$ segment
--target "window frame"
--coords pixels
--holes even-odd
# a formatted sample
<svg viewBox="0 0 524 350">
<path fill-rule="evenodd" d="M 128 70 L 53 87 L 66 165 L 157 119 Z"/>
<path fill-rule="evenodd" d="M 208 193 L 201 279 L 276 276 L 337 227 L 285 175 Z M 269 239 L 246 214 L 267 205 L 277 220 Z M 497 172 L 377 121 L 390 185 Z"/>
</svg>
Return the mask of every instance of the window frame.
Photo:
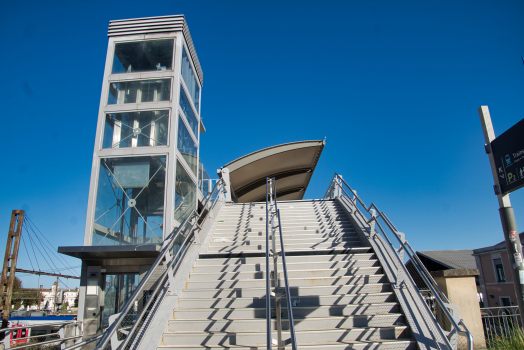
<svg viewBox="0 0 524 350">
<path fill-rule="evenodd" d="M 114 152 L 118 150 L 120 151 L 128 149 L 136 150 L 137 149 L 163 149 L 170 147 L 170 139 L 172 112 L 172 108 L 168 108 L 167 108 L 134 109 L 123 110 L 119 109 L 112 111 L 104 110 L 103 119 L 103 124 L 101 132 L 100 146 L 99 151 L 102 152 L 107 152 L 111 151 Z M 147 112 L 150 111 L 168 111 L 168 119 L 167 134 L 166 145 L 152 146 L 144 146 L 116 148 L 111 147 L 107 148 L 103 147 L 105 132 L 105 123 L 106 115 L 110 114 L 142 112 Z M 100 155 L 100 158 L 110 158 L 112 155 L 104 156 Z M 155 153 L 156 156 L 160 154 Z M 115 155 L 119 157 L 122 155 Z"/>
<path fill-rule="evenodd" d="M 155 153 L 121 154 L 117 155 L 115 154 L 103 155 L 99 154 L 97 167 L 96 178 L 93 185 L 92 192 L 93 196 L 92 201 L 93 201 L 92 206 L 93 212 L 91 218 L 86 225 L 86 229 L 89 228 L 90 232 L 89 242 L 88 246 L 93 246 L 94 241 L 93 236 L 94 224 L 96 219 L 95 214 L 96 203 L 98 198 L 98 193 L 101 168 L 102 159 L 115 158 L 151 157 L 165 157 L 166 165 L 164 187 L 163 219 L 162 242 L 166 239 L 166 224 L 168 219 L 166 216 L 167 210 L 169 185 L 170 185 L 169 177 L 171 177 L 169 152 L 164 152 L 162 153 Z M 139 147 L 142 149 L 148 149 L 154 147 Z M 116 149 L 108 149 L 113 151 Z M 167 146 L 160 146 L 165 148 Z"/>
<path fill-rule="evenodd" d="M 175 67 L 176 45 L 176 37 L 170 36 L 158 36 L 160 37 L 148 38 L 143 38 L 145 37 L 140 38 L 124 40 L 115 40 L 113 43 L 109 68 L 109 77 L 118 75 L 143 74 L 155 73 L 166 72 L 175 72 Z M 158 71 L 153 70 L 151 71 L 132 72 L 114 73 L 112 72 L 114 61 L 116 49 L 116 45 L 119 44 L 139 42 L 148 41 L 159 41 L 162 40 L 173 40 L 173 51 L 171 63 L 172 69 L 168 70 Z"/>
<path fill-rule="evenodd" d="M 171 75 L 167 76 L 163 76 L 154 78 L 153 77 L 149 78 L 144 78 L 142 77 L 138 79 L 113 79 L 109 78 L 107 81 L 108 85 L 106 97 L 104 107 L 106 108 L 110 108 L 114 106 L 128 106 L 132 105 L 139 106 L 143 104 L 149 105 L 155 103 L 168 103 L 172 104 L 173 98 L 173 85 L 175 78 Z M 109 104 L 108 102 L 111 88 L 111 84 L 118 83 L 125 83 L 146 81 L 157 80 L 167 80 L 168 78 L 170 81 L 170 93 L 169 100 L 161 101 L 140 102 L 117 104 Z M 127 74 L 132 74 L 131 72 Z"/>
<path fill-rule="evenodd" d="M 495 280 L 496 283 L 506 283 L 508 282 L 506 274 L 506 270 L 504 266 L 504 262 L 500 253 L 496 254 L 492 254 L 491 257 L 492 265 L 494 270 Z M 497 268 L 497 264 L 495 264 L 495 260 L 497 260 L 500 259 L 502 268 L 502 272 L 504 273 L 504 281 L 499 280 L 499 276 Z"/>
</svg>

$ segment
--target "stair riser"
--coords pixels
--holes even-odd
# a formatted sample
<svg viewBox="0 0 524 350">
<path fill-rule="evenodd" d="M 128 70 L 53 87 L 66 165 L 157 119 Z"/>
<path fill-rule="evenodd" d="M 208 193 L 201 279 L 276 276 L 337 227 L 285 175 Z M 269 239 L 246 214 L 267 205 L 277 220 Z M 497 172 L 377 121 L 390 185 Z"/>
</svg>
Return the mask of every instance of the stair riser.
<svg viewBox="0 0 524 350">
<path fill-rule="evenodd" d="M 351 341 L 358 340 L 363 341 L 383 339 L 397 339 L 401 337 L 405 331 L 405 327 L 390 327 L 386 328 L 380 328 L 341 330 L 332 330 L 299 332 L 296 333 L 297 345 L 307 345 L 311 343 L 341 341 Z M 199 334 L 177 333 L 164 333 L 163 344 L 170 345 L 170 344 L 183 345 L 199 344 L 204 345 L 220 345 L 224 346 L 231 345 L 244 345 L 261 344 L 266 341 L 266 336 L 265 332 L 255 332 L 251 333 L 232 333 L 228 334 L 220 333 L 205 333 Z M 290 337 L 289 332 L 283 332 L 282 336 L 285 340 Z"/>
<path fill-rule="evenodd" d="M 309 278 L 290 278 L 289 281 L 290 288 L 315 286 L 336 285 L 358 284 L 379 283 L 388 282 L 384 275 L 372 275 L 370 276 L 353 276 L 331 277 Z M 254 280 L 245 280 L 223 281 L 187 281 L 184 289 L 222 288 L 260 288 L 265 287 L 265 279 L 258 279 Z M 282 274 L 280 284 L 283 286 Z"/>
<path fill-rule="evenodd" d="M 367 315 L 387 313 L 398 313 L 399 309 L 397 304 L 383 303 L 385 304 L 375 304 L 371 305 L 367 304 L 359 305 L 333 306 L 307 307 L 293 307 L 293 316 L 297 318 L 316 317 L 339 316 L 362 315 Z M 190 320 L 197 319 L 206 319 L 210 320 L 227 319 L 250 319 L 254 318 L 265 319 L 266 308 L 262 308 L 256 309 L 252 308 L 238 309 L 231 308 L 231 309 L 224 308 L 220 309 L 175 309 L 173 312 L 173 319 L 186 319 Z M 283 316 L 287 318 L 287 310 L 283 307 Z"/>
<path fill-rule="evenodd" d="M 265 269 L 265 262 L 258 264 L 239 264 L 226 266 L 216 265 L 212 265 L 194 266 L 192 272 L 197 273 L 205 273 L 248 272 L 258 272 Z M 348 269 L 372 267 L 379 267 L 379 262 L 376 260 L 357 260 L 359 261 L 333 262 L 317 262 L 314 266 L 320 270 L 331 269 Z M 308 270 L 312 267 L 302 263 L 291 263 L 287 262 L 288 271 Z M 278 263 L 278 269 L 282 272 L 282 264 Z M 272 261 L 270 261 L 271 269 L 273 265 Z"/>
<path fill-rule="evenodd" d="M 416 341 L 407 339 L 409 340 L 388 341 L 384 342 L 377 341 L 360 343 L 352 343 L 348 344 L 344 343 L 332 344 L 313 344 L 306 346 L 301 346 L 301 349 L 306 350 L 416 350 L 418 349 Z M 265 344 L 260 345 L 244 346 L 239 346 L 235 347 L 235 350 L 266 350 L 267 348 Z M 186 349 L 184 345 L 179 346 L 173 345 L 162 345 L 157 349 L 164 350 Z M 224 347 L 220 346 L 202 346 L 201 349 L 212 350 L 224 350 Z"/>
<path fill-rule="evenodd" d="M 331 223 L 325 222 L 311 221 L 307 223 L 282 223 L 282 230 L 291 229 L 302 228 L 319 229 L 350 228 L 354 228 L 349 221 L 343 222 L 335 222 Z M 229 223 L 223 222 L 219 222 L 216 227 L 216 232 L 227 230 L 241 231 L 247 229 L 252 229 L 265 230 L 266 226 L 265 222 L 235 223 L 237 222 Z"/>
<path fill-rule="evenodd" d="M 360 293 L 372 293 L 391 292 L 391 285 L 384 283 L 382 284 L 351 285 L 337 286 L 322 286 L 295 288 L 290 288 L 290 293 L 292 296 L 323 295 L 355 294 Z M 265 288 L 249 288 L 227 289 L 184 289 L 182 292 L 182 298 L 230 298 L 234 297 L 239 298 L 252 298 L 256 297 L 261 298 L 265 296 L 266 293 Z"/>
<path fill-rule="evenodd" d="M 399 322 L 404 323 L 403 315 L 397 314 L 391 314 L 389 315 L 355 316 L 316 318 L 295 319 L 295 328 L 297 331 L 302 330 L 309 330 L 322 328 L 327 329 L 331 328 L 335 329 L 338 328 L 342 329 L 356 327 L 379 327 L 392 326 Z M 168 331 L 176 331 L 181 332 L 188 331 L 227 332 L 254 332 L 266 330 L 266 323 L 265 319 L 256 319 L 254 320 L 245 320 L 233 322 L 229 320 L 218 320 L 210 322 L 207 320 L 197 320 L 190 322 L 183 320 L 170 320 L 168 324 Z M 288 320 L 282 320 L 283 331 L 289 329 Z M 276 331 L 276 321 L 272 321 L 272 329 Z"/>
<path fill-rule="evenodd" d="M 297 271 L 288 269 L 288 278 L 305 278 L 324 277 L 347 276 L 351 276 L 379 274 L 382 272 L 380 267 L 371 268 L 349 269 L 339 269 L 313 270 L 299 270 Z M 189 281 L 213 281 L 233 280 L 256 279 L 266 279 L 266 273 L 261 271 L 257 272 L 241 272 L 219 273 L 205 273 L 201 274 L 193 273 L 189 276 Z M 279 269 L 280 273 L 283 271 Z"/>
<path fill-rule="evenodd" d="M 282 230 L 284 237 L 296 238 L 303 236 L 323 236 L 321 237 L 337 236 L 347 234 L 357 234 L 354 228 L 347 227 L 340 229 L 305 229 L 299 228 L 291 229 L 287 228 Z M 240 237 L 238 238 L 247 237 L 262 237 L 265 239 L 266 232 L 265 227 L 258 229 L 249 229 L 235 230 L 237 229 L 215 231 L 212 237 L 224 237 L 228 238 L 233 237 Z M 271 236 L 271 231 L 269 233 Z"/>
<path fill-rule="evenodd" d="M 334 263 L 332 264 L 349 263 L 357 260 L 359 261 L 377 259 L 373 253 L 359 253 L 357 254 L 341 254 L 319 255 L 288 256 L 286 256 L 286 261 L 288 265 L 294 263 L 298 264 L 309 263 L 313 264 L 320 263 Z M 214 259 L 196 259 L 196 266 L 207 266 L 212 265 L 233 266 L 245 264 L 259 264 L 265 267 L 265 257 L 249 257 L 245 258 Z"/>
<path fill-rule="evenodd" d="M 284 234 L 283 237 L 286 244 L 302 244 L 315 242 L 320 242 L 324 240 L 329 241 L 339 240 L 348 241 L 360 241 L 359 236 L 355 233 L 342 232 L 338 234 L 319 234 L 297 235 L 288 235 Z M 250 245 L 261 244 L 265 244 L 265 235 L 260 236 L 256 235 L 252 235 L 251 237 L 242 235 L 243 236 L 233 235 L 229 236 L 223 235 L 215 236 L 211 239 L 210 245 L 213 246 L 232 244 L 238 245 L 241 244 Z M 279 243 L 280 236 L 277 234 L 276 239 Z M 268 240 L 272 240 L 271 234 Z"/>
<path fill-rule="evenodd" d="M 362 243 L 359 241 L 348 241 L 346 242 L 336 242 L 322 243 L 314 244 L 316 243 L 300 244 L 284 244 L 284 248 L 286 251 L 291 250 L 308 250 L 331 249 L 340 249 L 356 247 L 362 247 Z M 239 245 L 237 246 L 225 245 L 221 247 L 219 246 L 210 246 L 207 252 L 210 253 L 218 253 L 241 252 L 265 252 L 266 250 L 265 243 L 264 245 L 258 244 L 260 245 Z M 277 251 L 281 250 L 280 249 L 280 245 L 277 245 Z"/>
<path fill-rule="evenodd" d="M 340 295 L 332 296 L 305 296 L 298 298 L 292 298 L 292 303 L 294 303 L 294 307 L 342 305 L 364 303 L 372 303 L 395 302 L 395 296 L 391 293 L 383 293 L 385 294 L 341 296 Z M 246 308 L 250 307 L 259 308 L 266 308 L 266 298 L 237 298 L 231 299 L 227 298 L 221 299 L 189 299 L 181 298 L 178 303 L 178 308 L 182 309 L 205 308 Z M 274 307 L 274 299 L 271 300 L 272 307 Z M 283 300 L 283 305 L 287 305 L 285 300 Z"/>
</svg>

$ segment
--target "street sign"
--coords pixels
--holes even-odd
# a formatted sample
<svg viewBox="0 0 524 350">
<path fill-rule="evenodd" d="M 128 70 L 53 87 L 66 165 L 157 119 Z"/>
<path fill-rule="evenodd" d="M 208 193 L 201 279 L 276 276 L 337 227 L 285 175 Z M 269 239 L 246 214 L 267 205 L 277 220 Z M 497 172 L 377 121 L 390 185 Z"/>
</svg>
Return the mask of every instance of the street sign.
<svg viewBox="0 0 524 350">
<path fill-rule="evenodd" d="M 491 146 L 499 180 L 501 190 L 501 194 L 506 194 L 524 186 L 524 118 L 491 142 Z"/>
</svg>

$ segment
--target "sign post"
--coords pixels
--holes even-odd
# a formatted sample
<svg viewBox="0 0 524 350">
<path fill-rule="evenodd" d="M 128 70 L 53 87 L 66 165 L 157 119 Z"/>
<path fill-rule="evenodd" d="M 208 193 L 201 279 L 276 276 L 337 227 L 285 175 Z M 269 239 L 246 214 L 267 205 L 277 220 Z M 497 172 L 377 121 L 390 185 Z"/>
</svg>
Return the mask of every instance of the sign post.
<svg viewBox="0 0 524 350">
<path fill-rule="evenodd" d="M 523 120 L 518 123 L 497 138 L 496 139 L 488 107 L 482 105 L 478 110 L 484 134 L 486 152 L 489 157 L 495 185 L 494 187 L 499 203 L 499 209 L 509 261 L 512 263 L 512 274 L 522 326 L 524 323 L 524 265 L 523 261 L 522 248 L 513 209 L 510 202 L 509 193 L 519 188 L 524 186 L 524 143 L 518 133 L 524 132 L 524 125 Z"/>
</svg>

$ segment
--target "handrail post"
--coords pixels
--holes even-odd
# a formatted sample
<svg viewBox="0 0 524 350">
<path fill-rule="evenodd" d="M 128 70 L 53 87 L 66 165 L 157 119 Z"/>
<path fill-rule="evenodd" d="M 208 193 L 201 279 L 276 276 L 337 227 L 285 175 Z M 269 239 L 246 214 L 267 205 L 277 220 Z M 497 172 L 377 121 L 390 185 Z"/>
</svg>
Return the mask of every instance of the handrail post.
<svg viewBox="0 0 524 350">
<path fill-rule="evenodd" d="M 268 190 L 269 184 L 269 180 L 267 177 L 266 182 L 266 327 L 267 335 L 266 340 L 267 346 L 267 350 L 271 350 L 272 343 L 271 330 L 271 303 L 270 282 L 270 278 L 269 249 L 269 220 L 268 197 L 269 192 Z"/>
</svg>

